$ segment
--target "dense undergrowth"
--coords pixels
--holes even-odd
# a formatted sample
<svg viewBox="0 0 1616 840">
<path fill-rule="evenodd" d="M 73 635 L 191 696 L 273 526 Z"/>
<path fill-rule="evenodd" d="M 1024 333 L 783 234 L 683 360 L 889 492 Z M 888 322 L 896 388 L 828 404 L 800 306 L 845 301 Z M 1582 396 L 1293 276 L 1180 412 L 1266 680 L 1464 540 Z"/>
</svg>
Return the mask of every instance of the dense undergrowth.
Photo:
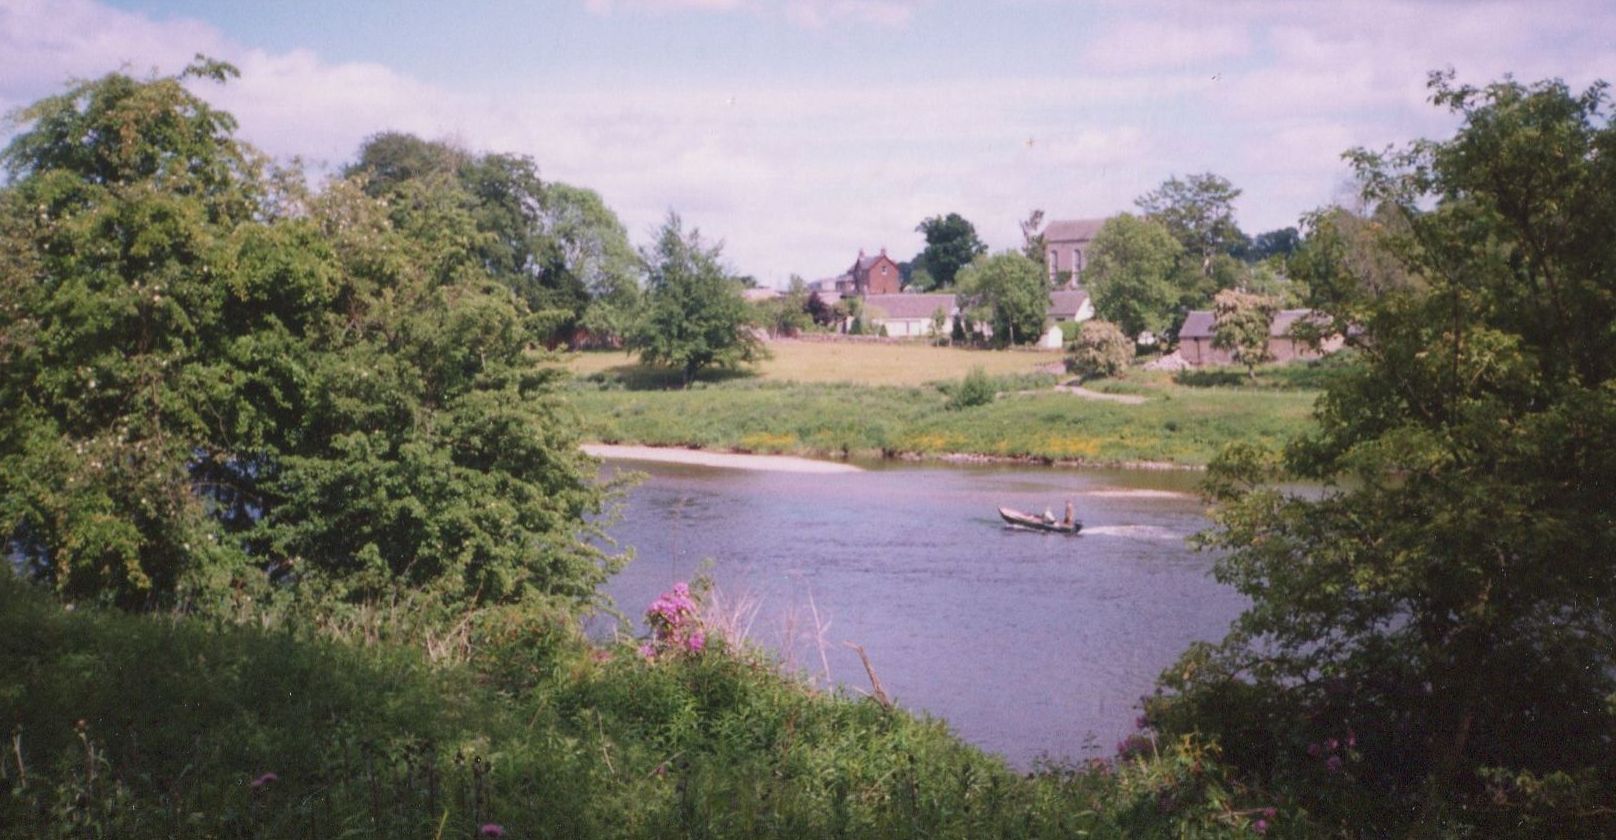
<svg viewBox="0 0 1616 840">
<path fill-rule="evenodd" d="M 823 692 L 784 674 L 757 651 L 732 649 L 715 636 L 698 652 L 647 658 L 630 643 L 595 648 L 566 625 L 497 612 L 482 615 L 461 656 L 430 662 L 417 646 L 313 638 L 305 633 L 91 609 L 71 609 L 9 577 L 0 582 L 0 717 L 7 729 L 0 785 L 0 834 L 10 837 L 479 837 L 874 837 L 879 836 L 996 837 L 1147 836 L 1184 831 L 1194 836 L 1250 836 L 1259 828 L 1282 834 L 1299 828 L 1256 794 L 1226 785 L 1211 751 L 1192 742 L 1168 750 L 1141 734 L 1116 761 L 1023 774 L 953 738 L 944 725 L 863 699 Z"/>
</svg>

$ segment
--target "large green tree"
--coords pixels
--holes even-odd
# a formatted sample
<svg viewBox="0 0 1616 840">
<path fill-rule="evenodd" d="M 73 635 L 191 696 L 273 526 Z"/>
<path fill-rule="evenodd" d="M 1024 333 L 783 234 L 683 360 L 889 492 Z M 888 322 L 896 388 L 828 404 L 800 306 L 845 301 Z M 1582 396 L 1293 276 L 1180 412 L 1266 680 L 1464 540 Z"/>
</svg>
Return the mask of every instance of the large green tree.
<svg viewBox="0 0 1616 840">
<path fill-rule="evenodd" d="M 962 305 L 985 310 L 992 327 L 995 342 L 1001 345 L 1025 344 L 1037 341 L 1042 334 L 1050 300 L 1050 288 L 1047 270 L 1019 251 L 1006 251 L 989 257 L 982 257 L 959 273 L 958 286 Z"/>
<path fill-rule="evenodd" d="M 725 271 L 720 260 L 720 247 L 706 245 L 698 230 L 685 231 L 679 215 L 670 213 L 653 244 L 641 252 L 648 279 L 647 299 L 639 320 L 629 335 L 627 346 L 649 364 L 678 369 L 687 386 L 701 369 L 711 366 L 731 368 L 766 357 L 766 350 L 752 330 L 752 312 L 741 293 L 741 284 Z"/>
<path fill-rule="evenodd" d="M 925 235 L 926 246 L 914 260 L 916 266 L 925 270 L 926 285 L 922 286 L 918 280 L 914 284 L 920 292 L 952 287 L 958 272 L 988 250 L 980 239 L 973 224 L 957 213 L 948 213 L 947 215 L 928 217 L 917 226 L 916 231 Z"/>
<path fill-rule="evenodd" d="M 1173 324 L 1183 296 L 1175 278 L 1183 248 L 1163 225 L 1152 220 L 1123 213 L 1106 220 L 1091 245 L 1088 266 L 1084 273 L 1084 283 L 1092 298 L 1097 317 L 1113 323 L 1134 339 L 1147 330 L 1160 334 Z"/>
<path fill-rule="evenodd" d="M 407 589 L 449 610 L 534 596 L 589 601 L 613 562 L 583 541 L 586 519 L 604 501 L 555 392 L 559 372 L 535 365 L 528 352 L 537 339 L 527 307 L 489 274 L 472 205 L 445 178 L 413 178 L 379 199 L 344 179 L 313 195 L 292 172 L 266 177 L 255 153 L 233 138 L 234 121 L 187 90 L 188 77 L 234 75 L 227 65 L 202 60 L 181 76 L 138 80 L 118 73 L 79 85 L 21 111 L 22 130 L 3 153 L 9 183 L 0 193 L 0 535 L 7 553 L 69 598 L 102 600 L 133 607 L 241 608 L 249 599 L 317 590 L 347 602 L 389 598 Z"/>
<path fill-rule="evenodd" d="M 1226 179 L 1209 172 L 1190 175 L 1183 178 L 1171 177 L 1156 189 L 1136 199 L 1135 205 L 1150 218 L 1163 224 L 1189 255 L 1198 260 L 1203 275 L 1212 276 L 1214 257 L 1234 253 L 1247 246 L 1247 239 L 1235 222 L 1233 202 L 1242 192 Z"/>
<path fill-rule="evenodd" d="M 1378 217 L 1398 220 L 1366 231 L 1400 266 L 1404 282 L 1388 283 L 1373 261 L 1320 259 L 1316 267 L 1339 331 L 1356 338 L 1361 361 L 1330 387 L 1316 409 L 1317 430 L 1294 443 L 1277 464 L 1251 449 L 1231 452 L 1211 472 L 1211 487 L 1223 501 L 1209 543 L 1224 550 L 1215 573 L 1252 601 L 1222 644 L 1194 648 L 1165 678 L 1177 694 L 1153 706 L 1164 727 L 1217 734 L 1229 759 L 1339 823 L 1343 832 L 1368 835 L 1607 836 L 1615 828 L 1616 662 L 1616 294 L 1616 138 L 1603 85 L 1576 94 L 1560 82 L 1466 87 L 1440 74 L 1432 78 L 1433 99 L 1461 121 L 1455 137 L 1385 152 L 1350 155 Z M 1297 494 L 1268 483 L 1273 478 L 1320 481 L 1320 492 Z"/>
<path fill-rule="evenodd" d="M 504 154 L 473 155 L 444 142 L 426 140 L 398 132 L 383 132 L 368 139 L 345 174 L 363 180 L 366 193 L 389 202 L 395 226 L 409 228 L 411 214 L 423 209 L 417 200 L 424 195 L 461 203 L 474 224 L 471 247 L 486 273 L 521 296 L 549 344 L 567 342 L 581 326 L 608 343 L 622 337 L 639 302 L 636 259 L 622 224 L 594 191 L 541 180 L 536 163 L 528 157 Z"/>
</svg>

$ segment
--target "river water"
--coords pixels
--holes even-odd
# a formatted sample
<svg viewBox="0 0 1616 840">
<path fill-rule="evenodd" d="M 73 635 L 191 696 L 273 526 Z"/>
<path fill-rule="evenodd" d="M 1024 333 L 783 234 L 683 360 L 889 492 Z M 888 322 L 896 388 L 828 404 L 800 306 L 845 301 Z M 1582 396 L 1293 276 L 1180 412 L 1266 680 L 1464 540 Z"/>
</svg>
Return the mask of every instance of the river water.
<svg viewBox="0 0 1616 840">
<path fill-rule="evenodd" d="M 983 466 L 876 466 L 857 474 L 816 475 L 612 461 L 608 467 L 642 470 L 648 477 L 629 493 L 624 518 L 609 532 L 637 558 L 606 587 L 621 610 L 636 617 L 660 591 L 707 568 L 727 602 L 755 606 L 746 635 L 817 680 L 866 691 L 870 682 L 849 640 L 864 647 L 887 693 L 904 708 L 941 717 L 964 739 L 1026 768 L 1042 757 L 1068 761 L 1106 753 L 1133 728 L 1139 700 L 1191 641 L 1219 639 L 1245 603 L 1240 595 L 1210 579 L 1211 557 L 1190 550 L 1183 538 L 1205 526 L 1204 506 L 1193 494 L 1197 473 Z M 1071 497 L 1085 526 L 1079 537 L 1005 530 L 995 512 L 999 505 L 1060 515 Z"/>
</svg>

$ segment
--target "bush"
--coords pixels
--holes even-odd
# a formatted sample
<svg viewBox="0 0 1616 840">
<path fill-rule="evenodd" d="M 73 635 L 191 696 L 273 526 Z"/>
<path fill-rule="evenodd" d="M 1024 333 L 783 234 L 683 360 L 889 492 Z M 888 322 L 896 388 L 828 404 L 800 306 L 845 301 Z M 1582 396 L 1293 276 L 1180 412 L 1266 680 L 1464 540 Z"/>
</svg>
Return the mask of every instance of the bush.
<svg viewBox="0 0 1616 840">
<path fill-rule="evenodd" d="M 951 393 L 948 405 L 950 409 L 958 410 L 987 404 L 992 402 L 996 396 L 997 389 L 993 381 L 981 367 L 974 367 L 963 379 L 959 386 Z"/>
<path fill-rule="evenodd" d="M 1126 368 L 1134 355 L 1133 342 L 1128 339 L 1117 326 L 1109 322 L 1094 320 L 1082 324 L 1077 339 L 1070 344 L 1070 351 L 1066 359 L 1067 370 L 1084 378 L 1119 376 Z"/>
</svg>

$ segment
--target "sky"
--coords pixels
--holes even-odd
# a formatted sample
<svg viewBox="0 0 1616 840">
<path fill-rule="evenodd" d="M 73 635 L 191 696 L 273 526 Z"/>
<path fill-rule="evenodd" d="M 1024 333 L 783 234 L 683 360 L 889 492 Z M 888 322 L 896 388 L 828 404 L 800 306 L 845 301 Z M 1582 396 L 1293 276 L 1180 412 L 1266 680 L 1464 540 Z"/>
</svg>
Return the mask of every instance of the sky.
<svg viewBox="0 0 1616 840">
<path fill-rule="evenodd" d="M 1035 207 L 1052 219 L 1110 216 L 1171 176 L 1213 171 L 1241 188 L 1237 220 L 1251 234 L 1295 224 L 1302 213 L 1351 196 L 1351 178 L 1341 152 L 1450 135 L 1456 120 L 1428 103 L 1427 73 L 1451 67 L 1462 82 L 1481 85 L 1511 73 L 1523 82 L 1559 77 L 1577 89 L 1616 76 L 1616 4 L 1606 0 L 1205 0 L 484 0 L 282 0 L 248 3 L 201 0 L 0 0 L 0 109 L 6 112 L 108 72 L 175 74 L 198 52 L 234 63 L 243 75 L 224 86 L 198 81 L 195 91 L 239 118 L 239 136 L 276 158 L 300 157 L 318 174 L 342 167 L 372 133 L 396 129 L 482 151 L 530 155 L 544 178 L 597 190 L 642 244 L 671 209 L 724 247 L 730 267 L 772 286 L 838 274 L 864 249 L 907 260 L 924 246 L 915 226 L 929 216 L 960 212 L 994 250 L 1020 246 L 1019 222 Z"/>
</svg>

